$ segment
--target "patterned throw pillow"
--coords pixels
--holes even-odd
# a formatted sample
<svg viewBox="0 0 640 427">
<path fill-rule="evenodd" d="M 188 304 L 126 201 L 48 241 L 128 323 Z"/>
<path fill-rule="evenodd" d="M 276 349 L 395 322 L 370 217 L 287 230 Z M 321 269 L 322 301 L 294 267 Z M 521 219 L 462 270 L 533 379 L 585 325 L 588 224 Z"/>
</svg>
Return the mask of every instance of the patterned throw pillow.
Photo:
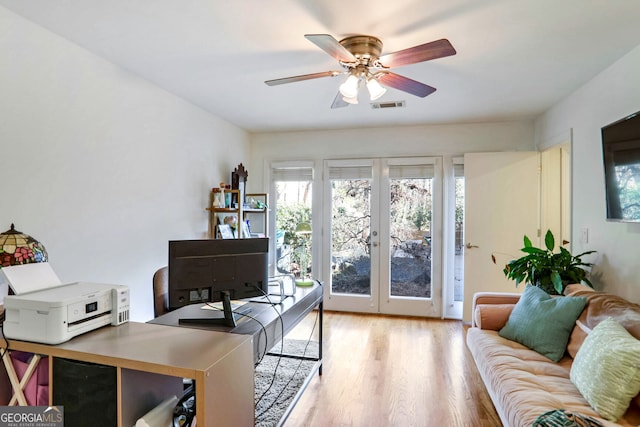
<svg viewBox="0 0 640 427">
<path fill-rule="evenodd" d="M 576 320 L 582 311 L 586 303 L 586 297 L 552 297 L 540 288 L 533 286 L 528 286 L 511 313 L 506 325 L 499 331 L 499 335 L 510 340 L 518 342 L 556 362 L 560 360 L 564 355 L 570 334 L 575 325 Z"/>
<path fill-rule="evenodd" d="M 575 358 L 570 371 L 570 379 L 593 408 L 604 418 L 614 422 L 623 416 L 630 404 L 632 398 L 640 392 L 640 341 L 633 337 L 617 322 L 613 318 L 608 318 L 597 325 L 586 338 Z"/>
</svg>

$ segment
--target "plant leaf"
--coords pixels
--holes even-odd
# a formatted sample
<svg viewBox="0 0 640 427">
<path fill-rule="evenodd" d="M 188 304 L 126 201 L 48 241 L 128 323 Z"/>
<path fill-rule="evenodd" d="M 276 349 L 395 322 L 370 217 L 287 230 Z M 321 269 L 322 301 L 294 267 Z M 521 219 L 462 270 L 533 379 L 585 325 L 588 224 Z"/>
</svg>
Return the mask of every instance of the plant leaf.
<svg viewBox="0 0 640 427">
<path fill-rule="evenodd" d="M 554 287 L 556 291 L 559 295 L 562 295 L 563 286 L 562 281 L 560 275 L 557 271 L 553 271 L 551 274 L 551 279 L 553 283 Z"/>
<path fill-rule="evenodd" d="M 547 252 L 543 250 L 532 246 L 528 246 L 530 247 L 525 247 L 521 249 L 521 251 L 530 254 L 544 254 Z"/>
<path fill-rule="evenodd" d="M 550 230 L 549 229 L 546 233 L 545 238 L 545 244 L 546 248 L 550 251 L 553 251 L 555 244 L 554 236 Z"/>
<path fill-rule="evenodd" d="M 530 239 L 525 235 L 524 236 L 524 246 L 527 248 L 532 247 L 532 243 Z"/>
<path fill-rule="evenodd" d="M 587 251 L 577 255 L 574 256 L 577 258 L 581 258 L 582 256 L 598 252 L 594 250 L 589 250 L 591 251 Z"/>
</svg>

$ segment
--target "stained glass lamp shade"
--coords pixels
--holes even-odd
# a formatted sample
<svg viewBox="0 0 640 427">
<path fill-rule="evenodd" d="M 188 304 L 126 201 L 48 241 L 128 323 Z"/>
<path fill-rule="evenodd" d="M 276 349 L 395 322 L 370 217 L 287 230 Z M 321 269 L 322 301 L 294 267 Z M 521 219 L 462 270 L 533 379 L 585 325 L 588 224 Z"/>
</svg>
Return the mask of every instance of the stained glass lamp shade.
<svg viewBox="0 0 640 427">
<path fill-rule="evenodd" d="M 13 223 L 10 229 L 0 234 L 0 268 L 16 265 L 38 262 L 46 262 L 48 259 L 48 255 L 44 246 L 32 237 L 16 230 Z"/>
</svg>

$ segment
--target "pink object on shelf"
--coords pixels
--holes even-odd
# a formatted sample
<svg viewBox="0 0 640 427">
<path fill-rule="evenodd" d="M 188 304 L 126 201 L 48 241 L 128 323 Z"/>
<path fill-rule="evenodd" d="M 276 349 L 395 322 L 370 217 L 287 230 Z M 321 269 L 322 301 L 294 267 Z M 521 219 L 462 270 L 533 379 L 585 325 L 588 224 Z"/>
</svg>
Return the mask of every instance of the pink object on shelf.
<svg viewBox="0 0 640 427">
<path fill-rule="evenodd" d="M 48 388 L 49 374 L 49 369 L 48 358 L 44 358 L 39 361 L 38 366 L 23 390 L 27 403 L 31 406 L 48 406 L 49 396 Z M 23 378 L 33 354 L 19 351 L 11 351 L 10 355 L 12 364 L 19 379 Z"/>
</svg>

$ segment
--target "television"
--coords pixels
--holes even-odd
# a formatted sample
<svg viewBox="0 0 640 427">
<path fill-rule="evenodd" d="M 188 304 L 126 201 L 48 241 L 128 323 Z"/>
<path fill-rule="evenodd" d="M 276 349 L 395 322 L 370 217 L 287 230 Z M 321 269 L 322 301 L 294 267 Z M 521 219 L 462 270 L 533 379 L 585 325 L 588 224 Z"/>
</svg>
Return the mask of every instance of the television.
<svg viewBox="0 0 640 427">
<path fill-rule="evenodd" d="M 622 222 L 640 222 L 640 111 L 601 128 L 604 167 L 607 220 Z"/>
<path fill-rule="evenodd" d="M 173 310 L 188 305 L 215 302 L 222 302 L 223 308 L 222 313 L 214 310 L 204 310 L 201 317 L 180 319 L 180 323 L 219 324 L 234 327 L 237 322 L 231 307 L 231 300 L 247 298 L 265 295 L 268 291 L 268 238 L 248 238 L 240 239 L 175 240 L 169 242 L 168 277 L 168 295 L 169 309 Z"/>
</svg>

